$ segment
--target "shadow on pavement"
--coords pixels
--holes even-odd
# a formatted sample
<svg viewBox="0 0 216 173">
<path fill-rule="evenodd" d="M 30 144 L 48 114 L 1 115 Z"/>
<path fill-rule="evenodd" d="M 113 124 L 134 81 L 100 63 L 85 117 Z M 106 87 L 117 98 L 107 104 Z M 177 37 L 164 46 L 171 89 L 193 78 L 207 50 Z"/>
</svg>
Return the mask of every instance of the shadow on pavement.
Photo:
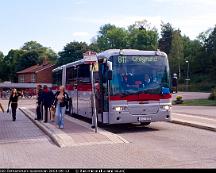
<svg viewBox="0 0 216 173">
<path fill-rule="evenodd" d="M 138 124 L 123 124 L 107 125 L 99 123 L 98 126 L 100 128 L 116 134 L 129 133 L 144 132 L 148 132 L 157 131 L 160 129 L 152 128 L 151 125 L 146 126 Z M 92 123 L 91 119 L 77 115 L 73 115 L 71 116 L 82 121 L 84 121 L 90 124 Z"/>
</svg>

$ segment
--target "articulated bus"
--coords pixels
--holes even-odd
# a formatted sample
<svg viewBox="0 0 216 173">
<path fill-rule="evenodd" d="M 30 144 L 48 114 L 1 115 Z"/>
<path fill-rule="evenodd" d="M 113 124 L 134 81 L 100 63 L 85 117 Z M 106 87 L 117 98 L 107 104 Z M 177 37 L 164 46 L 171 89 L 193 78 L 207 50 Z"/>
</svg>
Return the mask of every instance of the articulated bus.
<svg viewBox="0 0 216 173">
<path fill-rule="evenodd" d="M 111 49 L 97 54 L 97 59 L 96 63 L 98 70 L 94 72 L 94 78 L 91 79 L 91 64 L 86 64 L 84 59 L 64 65 L 53 70 L 53 76 L 54 80 L 53 87 L 53 91 L 57 90 L 60 85 L 64 85 L 71 99 L 70 105 L 68 110 L 70 114 L 77 114 L 91 119 L 93 115 L 92 90 L 91 80 L 94 80 L 96 103 L 96 108 L 98 121 L 105 124 L 140 123 L 144 125 L 148 125 L 152 122 L 163 121 L 169 121 L 170 118 L 171 102 L 170 81 L 169 66 L 167 55 L 159 50 L 155 51 L 145 51 L 126 49 L 122 50 L 116 49 Z"/>
</svg>

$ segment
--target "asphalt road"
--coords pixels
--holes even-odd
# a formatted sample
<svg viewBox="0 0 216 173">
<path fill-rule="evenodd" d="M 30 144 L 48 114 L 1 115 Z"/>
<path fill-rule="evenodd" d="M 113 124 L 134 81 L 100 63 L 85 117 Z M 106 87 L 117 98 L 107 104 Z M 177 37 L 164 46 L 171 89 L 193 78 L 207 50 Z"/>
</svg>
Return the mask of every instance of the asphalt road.
<svg viewBox="0 0 216 173">
<path fill-rule="evenodd" d="M 172 108 L 172 112 L 174 113 L 187 114 L 197 116 L 207 117 L 210 118 L 215 118 L 216 120 L 216 106 L 173 106 Z"/>
<path fill-rule="evenodd" d="M 25 123 L 22 124 L 21 119 L 25 119 L 23 115 L 19 113 L 18 120 L 14 123 L 19 123 L 19 129 L 25 137 L 25 142 L 15 140 L 12 142 L 8 142 L 0 143 L 0 168 L 216 168 L 216 133 L 214 132 L 185 126 L 164 122 L 152 123 L 150 126 L 146 127 L 135 125 L 120 125 L 107 127 L 104 129 L 117 134 L 129 141 L 129 144 L 105 144 L 73 147 L 59 148 L 47 139 L 46 141 L 46 135 L 41 133 L 41 131 L 34 126 L 33 122 L 31 125 L 37 135 L 37 140 L 32 141 L 30 138 L 28 140 L 29 132 L 26 128 L 27 124 Z M 20 105 L 31 105 L 32 101 L 25 100 L 20 102 Z M 10 123 L 10 117 L 6 122 Z M 28 122 L 28 129 L 30 125 Z M 4 116 L 1 113 L 0 116 Z"/>
</svg>

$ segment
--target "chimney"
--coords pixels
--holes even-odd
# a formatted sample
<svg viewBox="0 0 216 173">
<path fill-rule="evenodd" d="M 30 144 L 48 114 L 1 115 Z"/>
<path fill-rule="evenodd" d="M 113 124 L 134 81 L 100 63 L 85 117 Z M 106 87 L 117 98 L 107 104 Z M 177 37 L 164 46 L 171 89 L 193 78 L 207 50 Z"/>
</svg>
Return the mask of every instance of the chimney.
<svg viewBox="0 0 216 173">
<path fill-rule="evenodd" d="M 48 57 L 46 55 L 43 60 L 43 65 L 45 65 L 49 64 Z"/>
</svg>

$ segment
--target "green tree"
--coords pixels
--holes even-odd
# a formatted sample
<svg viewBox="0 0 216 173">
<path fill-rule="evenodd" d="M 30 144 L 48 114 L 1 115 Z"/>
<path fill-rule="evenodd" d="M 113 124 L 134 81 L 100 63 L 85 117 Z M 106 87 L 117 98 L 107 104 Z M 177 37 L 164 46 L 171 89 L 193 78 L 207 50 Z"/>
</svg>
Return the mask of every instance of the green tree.
<svg viewBox="0 0 216 173">
<path fill-rule="evenodd" d="M 102 50 L 113 49 L 123 49 L 130 48 L 144 50 L 153 50 L 157 49 L 157 43 L 158 35 L 157 30 L 153 27 L 145 20 L 143 21 L 138 21 L 134 23 L 136 24 L 131 25 L 126 29 L 118 27 L 114 26 L 116 25 L 107 24 L 101 27 L 96 39 L 96 40 L 89 46 L 95 50 L 104 51 Z"/>
<path fill-rule="evenodd" d="M 65 64 L 79 60 L 83 58 L 83 53 L 87 51 L 88 49 L 88 45 L 84 42 L 72 42 L 68 44 L 64 47 L 63 51 L 59 52 L 59 57 L 57 61 L 57 65 L 59 66 Z"/>
<path fill-rule="evenodd" d="M 98 47 L 100 51 L 110 49 L 121 49 L 126 48 L 127 44 L 127 31 L 125 29 L 114 26 L 116 25 L 107 24 L 103 26 L 100 29 L 99 33 L 97 37 L 97 47 Z"/>
<path fill-rule="evenodd" d="M 16 74 L 18 65 L 22 55 L 24 54 L 24 51 L 22 50 L 12 50 L 14 49 L 10 50 L 6 56 L 5 55 L 4 62 L 4 70 L 7 71 L 7 75 L 5 76 L 7 76 L 5 80 L 9 80 L 13 82 L 16 82 L 17 80 L 17 76 Z"/>
<path fill-rule="evenodd" d="M 4 73 L 4 64 L 5 66 L 4 61 L 4 55 L 0 50 L 0 82 L 2 82 L 4 78 L 5 74 Z"/>
<path fill-rule="evenodd" d="M 172 41 L 172 37 L 174 30 L 170 23 L 163 23 L 162 21 L 161 28 L 161 37 L 158 42 L 159 42 L 159 48 L 160 50 L 165 52 L 168 56 L 170 54 Z"/>
<path fill-rule="evenodd" d="M 51 62 L 55 63 L 57 59 L 57 54 L 50 48 L 42 46 L 41 44 L 35 41 L 31 41 L 24 43 L 23 47 L 20 49 L 26 52 L 37 52 L 38 54 L 40 64 L 41 63 L 42 63 L 45 58 L 45 57 Z"/>
<path fill-rule="evenodd" d="M 39 64 L 40 60 L 39 59 L 39 53 L 36 51 L 30 51 L 26 53 L 25 53 L 21 56 L 19 61 L 17 63 L 16 72 L 19 71 L 23 70 L 34 65 Z"/>
<path fill-rule="evenodd" d="M 156 50 L 158 46 L 157 44 L 158 36 L 157 30 L 154 28 L 150 28 L 149 25 L 145 24 L 147 23 L 145 21 L 143 25 L 142 23 L 144 22 L 136 22 L 135 24 L 128 27 L 129 32 L 128 36 L 129 44 L 129 48 L 137 49 L 142 50 Z"/>
<path fill-rule="evenodd" d="M 216 24 L 212 31 L 209 35 L 209 36 L 205 41 L 204 46 L 205 52 L 206 50 L 206 54 L 208 58 L 207 64 L 208 63 L 206 68 L 207 68 L 210 74 L 212 79 L 216 80 L 216 65 L 215 67 L 216 61 Z"/>
<path fill-rule="evenodd" d="M 181 64 L 183 63 L 184 59 L 184 53 L 183 40 L 181 35 L 181 31 L 179 30 L 175 30 L 172 35 L 172 39 L 171 46 L 170 54 L 168 55 L 169 59 L 170 66 L 171 72 L 171 74 L 176 73 L 180 74 L 179 75 L 180 80 L 181 78 L 181 73 L 182 69 L 181 68 Z"/>
</svg>

